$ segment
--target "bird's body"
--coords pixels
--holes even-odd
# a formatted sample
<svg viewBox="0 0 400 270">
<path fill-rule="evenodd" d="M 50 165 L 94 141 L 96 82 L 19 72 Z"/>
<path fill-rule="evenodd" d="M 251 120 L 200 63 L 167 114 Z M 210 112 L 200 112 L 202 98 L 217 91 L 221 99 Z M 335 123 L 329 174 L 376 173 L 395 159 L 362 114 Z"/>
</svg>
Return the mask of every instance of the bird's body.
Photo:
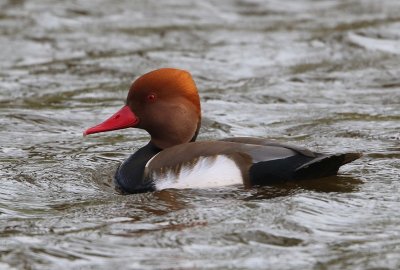
<svg viewBox="0 0 400 270">
<path fill-rule="evenodd" d="M 244 137 L 223 139 L 218 141 L 195 141 L 200 127 L 200 102 L 195 85 L 189 73 L 175 69 L 161 69 L 145 74 L 133 83 L 127 98 L 127 105 L 110 118 L 101 124 L 87 130 L 85 134 L 94 133 L 130 127 L 138 127 L 147 130 L 151 136 L 150 142 L 132 155 L 120 165 L 115 175 L 116 185 L 123 191 L 127 193 L 135 193 L 174 188 L 182 189 L 187 188 L 206 188 L 240 184 L 249 187 L 256 185 L 269 185 L 283 182 L 322 177 L 337 174 L 339 167 L 360 157 L 360 153 L 328 154 L 315 153 L 305 148 L 281 143 L 271 140 Z"/>
</svg>

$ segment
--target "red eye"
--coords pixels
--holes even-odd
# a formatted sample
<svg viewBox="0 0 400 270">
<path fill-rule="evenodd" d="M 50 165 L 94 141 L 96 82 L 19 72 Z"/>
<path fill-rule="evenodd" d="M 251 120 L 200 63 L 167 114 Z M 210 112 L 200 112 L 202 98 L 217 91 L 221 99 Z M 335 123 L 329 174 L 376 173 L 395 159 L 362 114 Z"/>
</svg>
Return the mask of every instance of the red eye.
<svg viewBox="0 0 400 270">
<path fill-rule="evenodd" d="M 156 95 L 154 94 L 149 94 L 146 98 L 148 102 L 154 102 L 156 99 Z"/>
</svg>

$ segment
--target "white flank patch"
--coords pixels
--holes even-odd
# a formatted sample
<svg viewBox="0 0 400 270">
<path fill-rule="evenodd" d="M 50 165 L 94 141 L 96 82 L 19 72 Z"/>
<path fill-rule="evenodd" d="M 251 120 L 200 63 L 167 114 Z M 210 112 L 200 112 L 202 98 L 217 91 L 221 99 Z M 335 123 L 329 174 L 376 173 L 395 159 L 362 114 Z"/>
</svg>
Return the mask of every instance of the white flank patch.
<svg viewBox="0 0 400 270">
<path fill-rule="evenodd" d="M 183 165 L 180 172 L 177 176 L 173 170 L 169 170 L 163 173 L 152 172 L 151 178 L 154 180 L 156 190 L 160 190 L 170 188 L 180 189 L 197 188 L 208 188 L 225 186 L 237 184 L 242 184 L 243 180 L 241 172 L 235 162 L 231 159 L 223 155 L 220 155 L 216 157 L 201 157 L 193 167 Z"/>
</svg>

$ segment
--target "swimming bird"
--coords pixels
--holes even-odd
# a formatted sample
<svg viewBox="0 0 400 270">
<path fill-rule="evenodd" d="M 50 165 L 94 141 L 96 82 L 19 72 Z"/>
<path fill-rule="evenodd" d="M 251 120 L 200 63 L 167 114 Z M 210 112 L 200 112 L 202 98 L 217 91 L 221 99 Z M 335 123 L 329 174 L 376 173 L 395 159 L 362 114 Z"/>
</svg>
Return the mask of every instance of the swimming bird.
<svg viewBox="0 0 400 270">
<path fill-rule="evenodd" d="M 267 139 L 246 137 L 227 138 L 214 141 L 195 141 L 201 125 L 201 110 L 200 99 L 196 85 L 190 73 L 184 70 L 169 68 L 163 68 L 144 74 L 132 83 L 125 104 L 119 111 L 103 122 L 86 130 L 84 135 L 134 127 L 146 130 L 151 138 L 148 144 L 138 150 L 120 165 L 115 174 L 114 180 L 117 187 L 125 193 L 139 193 L 172 188 L 180 189 L 191 188 L 206 188 L 242 184 L 246 187 L 251 187 L 257 185 L 272 185 L 289 181 L 318 178 L 337 174 L 339 167 L 360 158 L 361 153 L 326 154 L 314 152 L 303 147 L 291 145 Z"/>
</svg>

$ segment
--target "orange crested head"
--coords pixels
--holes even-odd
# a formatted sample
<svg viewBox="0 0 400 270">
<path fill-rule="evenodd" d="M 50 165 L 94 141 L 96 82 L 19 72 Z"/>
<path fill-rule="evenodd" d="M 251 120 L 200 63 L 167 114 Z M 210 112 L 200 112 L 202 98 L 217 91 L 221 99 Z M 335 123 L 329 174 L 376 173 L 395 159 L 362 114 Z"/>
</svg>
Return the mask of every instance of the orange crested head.
<svg viewBox="0 0 400 270">
<path fill-rule="evenodd" d="M 84 135 L 121 129 L 134 127 L 146 130 L 151 136 L 151 142 L 156 146 L 162 149 L 175 145 L 195 140 L 199 130 L 201 122 L 201 115 L 200 100 L 196 86 L 189 72 L 182 70 L 170 68 L 163 68 L 145 74 L 133 82 L 130 88 L 126 101 L 126 105 L 109 118 L 98 125 L 85 130 Z"/>
<path fill-rule="evenodd" d="M 199 116 L 201 110 L 199 97 L 196 85 L 190 73 L 184 70 L 169 68 L 162 68 L 150 72 L 143 75 L 133 82 L 129 91 L 127 98 L 127 105 L 137 102 L 140 103 L 154 102 L 159 99 L 164 100 L 171 100 L 183 98 L 191 102 Z M 134 107 L 137 107 L 133 104 Z"/>
</svg>

